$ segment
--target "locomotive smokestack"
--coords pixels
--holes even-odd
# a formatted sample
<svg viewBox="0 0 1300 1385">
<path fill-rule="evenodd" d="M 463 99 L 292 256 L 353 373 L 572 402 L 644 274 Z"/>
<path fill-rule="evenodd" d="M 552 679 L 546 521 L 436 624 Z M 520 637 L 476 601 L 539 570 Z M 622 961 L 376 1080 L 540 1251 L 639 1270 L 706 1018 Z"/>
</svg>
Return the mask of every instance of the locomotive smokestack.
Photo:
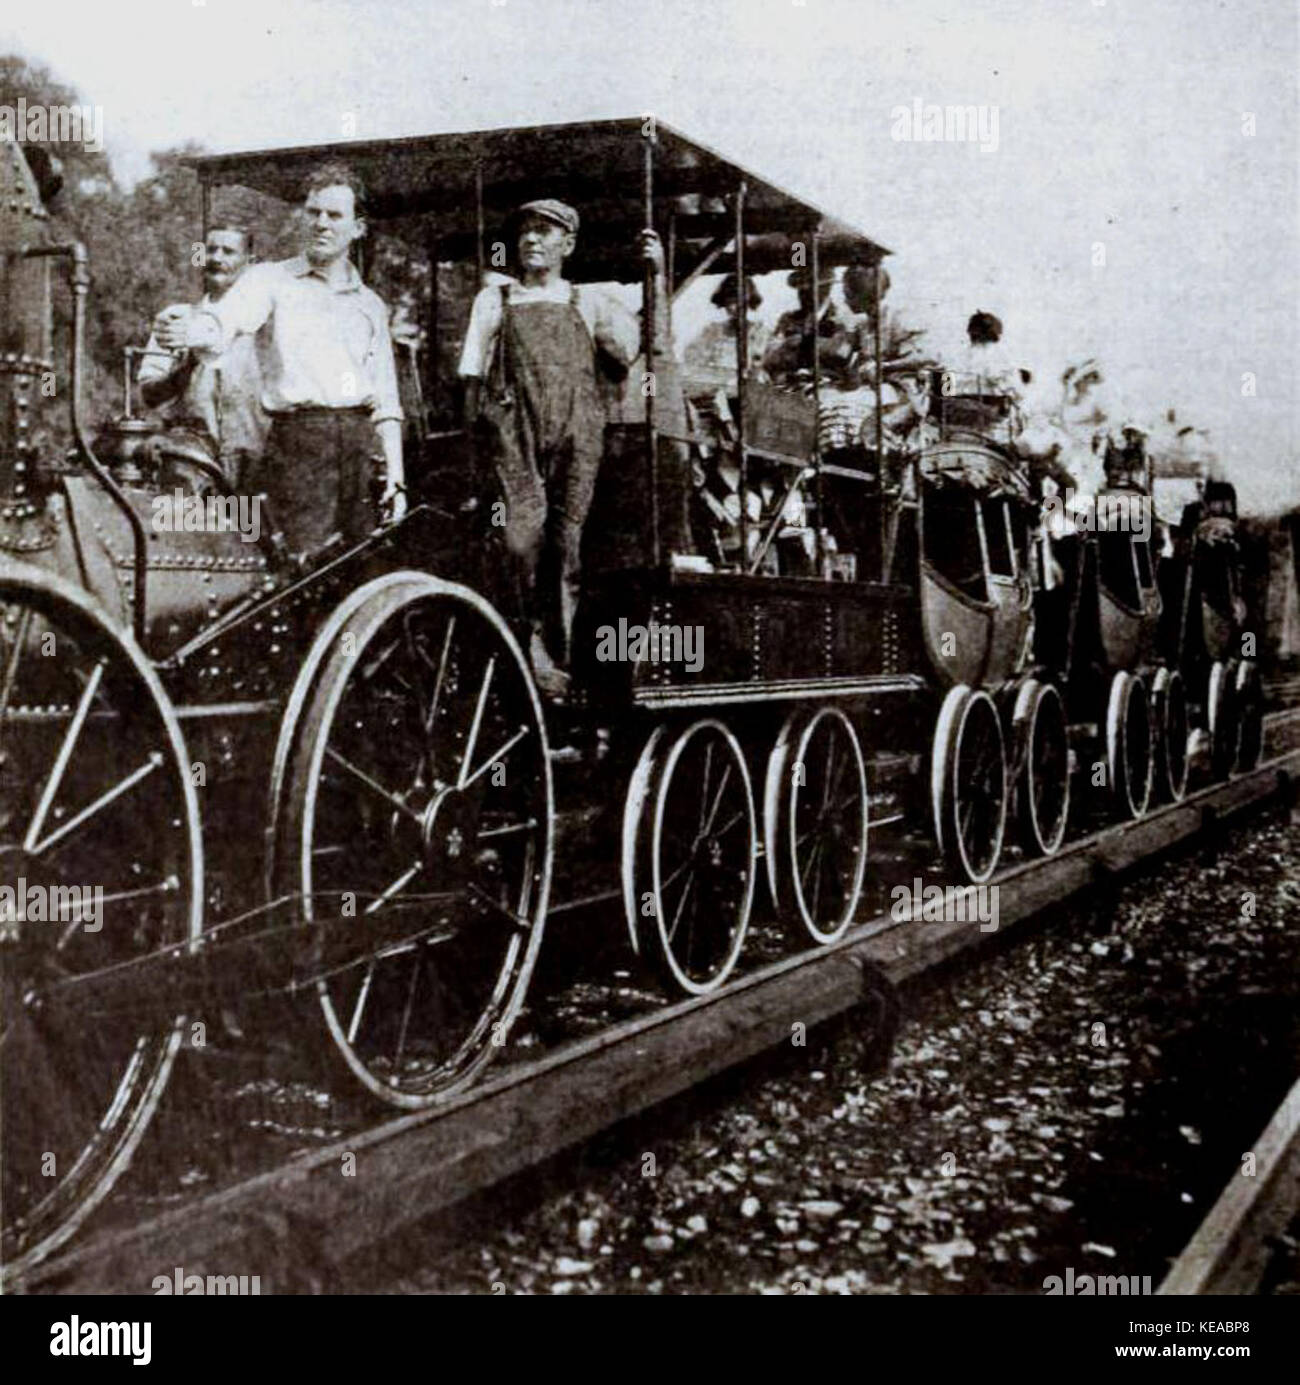
<svg viewBox="0 0 1300 1385">
<path fill-rule="evenodd" d="M 52 314 L 50 283 L 51 266 L 46 258 L 28 258 L 25 252 L 48 244 L 47 213 L 38 183 L 22 147 L 10 138 L 0 144 L 0 354 L 0 505 L 25 507 L 32 499 L 34 454 L 32 438 L 42 401 L 41 382 L 54 378 Z M 46 186 L 56 192 L 61 180 L 49 158 L 43 156 Z"/>
</svg>

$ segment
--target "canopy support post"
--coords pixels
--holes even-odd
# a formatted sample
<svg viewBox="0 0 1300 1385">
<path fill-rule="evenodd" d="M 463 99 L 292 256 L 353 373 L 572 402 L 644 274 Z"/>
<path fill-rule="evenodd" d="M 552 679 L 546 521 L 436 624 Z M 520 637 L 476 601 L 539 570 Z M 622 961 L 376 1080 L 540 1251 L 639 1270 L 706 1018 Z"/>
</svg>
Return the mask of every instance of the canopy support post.
<svg viewBox="0 0 1300 1385">
<path fill-rule="evenodd" d="M 880 496 L 881 554 L 880 580 L 883 584 L 889 581 L 891 561 L 888 515 L 885 492 L 885 462 L 883 448 L 883 387 L 880 258 L 877 254 L 873 266 L 874 340 L 876 405 L 875 414 L 875 442 L 878 492 Z"/>
<path fill-rule="evenodd" d="M 818 311 L 820 299 L 820 268 L 819 227 L 814 227 L 810 234 L 812 297 L 810 338 L 812 343 L 813 373 L 814 431 L 813 446 L 815 523 L 814 528 L 814 551 L 815 571 L 819 577 L 824 576 L 822 531 L 824 527 L 823 488 L 820 425 L 821 368 L 818 329 Z"/>
<path fill-rule="evenodd" d="M 485 246 L 485 225 L 483 191 L 483 174 L 481 161 L 475 163 L 475 204 L 476 226 L 476 260 L 478 280 L 476 289 L 482 289 L 486 267 Z"/>
<path fill-rule="evenodd" d="M 739 467 L 740 539 L 740 569 L 743 573 L 748 567 L 748 516 L 747 512 L 748 472 L 746 445 L 746 376 L 748 365 L 748 328 L 745 290 L 745 249 L 744 210 L 747 191 L 746 182 L 742 179 L 738 184 L 735 195 L 735 236 L 734 269 L 736 281 L 738 311 L 736 315 L 737 371 L 737 446 Z"/>
<path fill-rule="evenodd" d="M 661 564 L 659 475 L 655 399 L 657 384 L 655 376 L 655 344 L 657 339 L 656 306 L 656 267 L 648 258 L 643 267 L 642 342 L 645 375 L 642 392 L 645 404 L 645 437 L 651 505 L 651 547 L 653 567 L 657 570 Z M 643 134 L 643 210 L 645 229 L 654 231 L 654 134 Z"/>
</svg>

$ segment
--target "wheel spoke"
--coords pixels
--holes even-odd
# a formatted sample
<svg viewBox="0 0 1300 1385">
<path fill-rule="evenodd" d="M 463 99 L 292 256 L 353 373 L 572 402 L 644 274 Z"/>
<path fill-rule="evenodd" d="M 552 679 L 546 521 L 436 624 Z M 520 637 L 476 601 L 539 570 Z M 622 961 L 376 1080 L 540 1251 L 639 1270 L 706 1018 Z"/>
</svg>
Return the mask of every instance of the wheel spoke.
<svg viewBox="0 0 1300 1385">
<path fill-rule="evenodd" d="M 422 863 L 417 861 L 393 881 L 373 900 L 367 906 L 363 913 L 367 915 L 373 914 L 385 906 L 394 896 L 402 891 L 407 883 L 422 869 Z"/>
<path fill-rule="evenodd" d="M 535 831 L 538 826 L 537 819 L 530 818 L 522 822 L 510 824 L 489 828 L 483 828 L 478 831 L 477 837 L 479 841 L 527 832 Z"/>
<path fill-rule="evenodd" d="M 819 857 L 824 849 L 825 841 L 824 837 L 819 837 L 806 859 L 803 868 L 800 873 L 800 879 L 806 893 L 808 877 L 814 863 Z"/>
<path fill-rule="evenodd" d="M 13 647 L 0 686 L 0 732 L 2 732 L 4 719 L 7 713 L 22 653 L 25 647 L 32 616 L 32 607 L 24 606 L 18 621 Z"/>
<path fill-rule="evenodd" d="M 524 725 L 495 751 L 485 759 L 479 767 L 465 779 L 461 787 L 466 788 L 472 784 L 490 768 L 494 765 L 503 761 L 505 756 L 529 734 L 530 727 Z"/>
<path fill-rule="evenodd" d="M 332 747 L 328 747 L 326 753 L 333 761 L 400 813 L 417 823 L 421 821 L 419 814 L 405 801 L 384 787 L 373 778 L 338 752 Z"/>
<path fill-rule="evenodd" d="M 51 808 L 91 705 L 98 690 L 107 662 L 105 658 L 96 662 L 87 680 L 74 715 L 62 742 L 50 774 L 28 829 L 24 842 L 24 850 L 30 853 L 44 826 L 45 818 Z"/>
<path fill-rule="evenodd" d="M 402 1058 L 418 979 L 424 960 L 422 955 L 417 957 L 411 971 L 411 980 L 408 988 L 399 1031 L 396 1052 L 394 1058 L 394 1066 L 399 1068 Z"/>
<path fill-rule="evenodd" d="M 495 898 L 472 880 L 466 887 L 469 892 L 500 916 L 506 919 L 516 928 L 526 933 L 531 932 L 534 926 L 532 921 L 520 915 Z"/>
<path fill-rule="evenodd" d="M 719 839 L 732 830 L 736 824 L 742 822 L 745 817 L 744 809 L 739 809 L 727 820 L 724 825 L 712 831 L 709 835 L 715 840 Z"/>
<path fill-rule="evenodd" d="M 473 757 L 486 705 L 497 656 L 493 654 L 488 661 L 479 693 L 474 715 L 466 741 L 457 783 L 458 787 L 464 789 L 468 779 L 468 767 Z"/>
<path fill-rule="evenodd" d="M 700 788 L 700 801 L 701 809 L 697 832 L 697 839 L 703 837 L 707 830 L 706 819 L 709 788 L 710 783 L 713 747 L 711 743 L 706 742 L 705 751 L 705 763 Z"/>
<path fill-rule="evenodd" d="M 676 911 L 667 932 L 667 937 L 670 943 L 673 939 L 680 922 L 683 910 L 697 878 L 697 871 L 692 867 L 683 887 Z M 660 891 L 661 897 L 666 893 L 666 887 Z"/>
<path fill-rule="evenodd" d="M 428 713 L 425 719 L 426 734 L 431 735 L 433 731 L 445 678 L 457 616 L 452 615 L 448 621 Z"/>
<path fill-rule="evenodd" d="M 94 903 L 99 906 L 163 894 L 174 893 L 179 887 L 179 882 L 175 876 L 170 876 L 154 885 L 116 892 L 103 896 Z M 84 921 L 79 908 L 68 918 L 69 926 L 61 935 L 56 945 L 56 951 L 62 951 Z M 48 921 L 59 922 L 64 921 L 61 910 L 60 917 Z"/>
<path fill-rule="evenodd" d="M 377 958 L 371 956 L 356 1000 L 347 1032 L 347 1041 L 351 1044 L 355 1043 L 362 1015 L 370 992 L 371 984 L 377 968 Z"/>
<path fill-rule="evenodd" d="M 70 834 L 132 788 L 157 770 L 164 763 L 161 752 L 152 752 L 147 763 L 139 767 L 39 843 L 30 843 L 31 832 L 25 848 L 31 857 L 39 856 Z"/>
<path fill-rule="evenodd" d="M 707 836 L 711 831 L 713 822 L 717 814 L 731 774 L 732 767 L 730 763 L 724 766 L 719 782 L 717 793 L 708 814 L 707 821 L 702 825 L 701 836 Z"/>
<path fill-rule="evenodd" d="M 824 815 L 829 805 L 833 787 L 836 782 L 835 763 L 836 742 L 832 734 L 827 752 L 826 762 L 823 768 L 823 792 L 819 812 Z"/>
</svg>

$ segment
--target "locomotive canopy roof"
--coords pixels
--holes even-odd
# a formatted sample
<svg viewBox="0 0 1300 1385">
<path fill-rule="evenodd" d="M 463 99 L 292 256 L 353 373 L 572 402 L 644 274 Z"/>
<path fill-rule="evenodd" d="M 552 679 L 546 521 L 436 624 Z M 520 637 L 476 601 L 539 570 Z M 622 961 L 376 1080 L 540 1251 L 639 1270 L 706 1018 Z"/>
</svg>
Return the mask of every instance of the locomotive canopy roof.
<svg viewBox="0 0 1300 1385">
<path fill-rule="evenodd" d="M 481 191 L 485 242 L 500 238 L 506 216 L 523 202 L 542 197 L 558 197 L 578 209 L 582 222 L 572 265 L 575 277 L 637 278 L 640 273 L 634 237 L 645 224 L 646 148 L 652 147 L 655 226 L 664 235 L 672 218 L 679 277 L 735 235 L 734 193 L 745 186 L 746 273 L 790 269 L 793 245 L 816 231 L 822 264 L 877 263 L 888 251 L 858 230 L 656 120 L 651 140 L 642 132 L 647 120 L 633 118 L 303 146 L 189 158 L 203 187 L 242 186 L 291 202 L 298 198 L 303 179 L 318 162 L 341 158 L 355 169 L 366 183 L 370 221 L 432 250 L 440 260 L 474 260 L 478 241 L 477 210 Z M 734 269 L 730 252 L 711 259 L 709 271 L 720 274 Z"/>
</svg>

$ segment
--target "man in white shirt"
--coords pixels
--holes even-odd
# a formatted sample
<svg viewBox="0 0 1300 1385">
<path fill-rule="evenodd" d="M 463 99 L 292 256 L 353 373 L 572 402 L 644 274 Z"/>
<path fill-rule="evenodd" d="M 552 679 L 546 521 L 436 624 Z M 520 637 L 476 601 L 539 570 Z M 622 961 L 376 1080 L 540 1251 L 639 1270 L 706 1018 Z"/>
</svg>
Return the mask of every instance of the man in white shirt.
<svg viewBox="0 0 1300 1385">
<path fill-rule="evenodd" d="M 624 376 L 641 351 L 641 327 L 636 317 L 600 286 L 567 282 L 562 267 L 575 248 L 580 217 L 572 207 L 550 198 L 526 203 L 515 214 L 520 278 L 481 289 L 474 301 L 458 370 L 465 384 L 466 419 L 473 425 L 482 460 L 494 470 L 506 508 L 504 539 L 516 564 L 522 604 L 532 619 L 531 658 L 540 688 L 550 696 L 562 696 L 567 686 L 570 636 L 577 602 L 581 539 L 603 454 L 607 413 L 600 376 Z M 657 234 L 641 232 L 640 251 L 655 266 L 657 346 L 667 339 L 662 281 L 663 253 Z"/>
<path fill-rule="evenodd" d="M 151 408 L 170 403 L 168 425 L 192 429 L 214 445 L 223 472 L 233 487 L 239 485 L 248 462 L 261 456 L 270 424 L 261 402 L 261 373 L 252 336 L 239 336 L 219 358 L 201 358 L 196 352 L 167 352 L 151 335 L 136 378 L 144 401 Z M 248 229 L 231 223 L 210 227 L 205 242 L 203 279 L 205 294 L 196 306 L 202 312 L 220 301 L 247 266 L 252 248 Z"/>
<path fill-rule="evenodd" d="M 265 492 L 276 524 L 296 554 L 318 549 L 336 535 L 354 543 L 371 530 L 375 520 L 370 490 L 371 476 L 380 464 L 386 473 L 382 507 L 394 518 L 404 511 L 400 404 L 387 310 L 381 299 L 364 285 L 348 257 L 351 244 L 366 233 L 362 184 L 347 166 L 335 163 L 318 168 L 305 183 L 303 254 L 277 263 L 250 266 L 220 301 L 200 311 L 174 307 L 160 315 L 156 336 L 163 347 L 192 349 L 202 356 L 220 356 L 239 335 L 255 335 L 263 382 L 262 402 L 272 420 L 266 451 L 243 486 Z"/>
</svg>

